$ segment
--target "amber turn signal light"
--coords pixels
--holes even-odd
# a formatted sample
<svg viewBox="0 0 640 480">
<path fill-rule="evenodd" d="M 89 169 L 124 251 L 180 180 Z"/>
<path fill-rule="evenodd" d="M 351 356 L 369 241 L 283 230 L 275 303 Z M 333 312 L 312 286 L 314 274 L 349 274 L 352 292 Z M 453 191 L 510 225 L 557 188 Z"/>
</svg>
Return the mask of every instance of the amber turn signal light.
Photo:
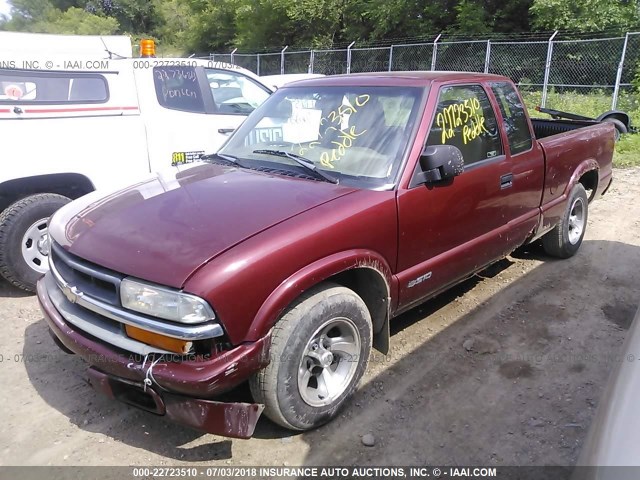
<svg viewBox="0 0 640 480">
<path fill-rule="evenodd" d="M 179 354 L 186 354 L 191 350 L 192 342 L 182 340 L 158 334 L 129 325 L 125 325 L 125 331 L 129 337 L 147 344 L 153 346 L 172 352 Z"/>
</svg>

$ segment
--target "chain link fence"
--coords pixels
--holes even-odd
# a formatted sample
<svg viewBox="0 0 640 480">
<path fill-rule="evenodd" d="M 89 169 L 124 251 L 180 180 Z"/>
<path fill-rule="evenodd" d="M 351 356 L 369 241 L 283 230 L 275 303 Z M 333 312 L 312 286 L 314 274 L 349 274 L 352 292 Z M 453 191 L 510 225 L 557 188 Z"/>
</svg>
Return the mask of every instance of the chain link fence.
<svg viewBox="0 0 640 480">
<path fill-rule="evenodd" d="M 546 41 L 440 41 L 440 35 L 433 42 L 396 45 L 385 47 L 350 48 L 319 50 L 290 51 L 286 48 L 279 52 L 254 54 L 209 54 L 212 60 L 231 63 L 244 67 L 259 75 L 271 75 L 287 73 L 319 73 L 328 75 L 364 72 L 432 70 L 494 73 L 509 77 L 525 91 L 541 93 L 541 104 L 544 108 L 548 92 L 577 91 L 581 93 L 597 92 L 610 99 L 611 109 L 637 107 L 629 102 L 637 101 L 631 97 L 633 80 L 640 65 L 640 32 L 631 32 L 622 37 L 579 40 L 555 40 L 555 34 Z"/>
</svg>

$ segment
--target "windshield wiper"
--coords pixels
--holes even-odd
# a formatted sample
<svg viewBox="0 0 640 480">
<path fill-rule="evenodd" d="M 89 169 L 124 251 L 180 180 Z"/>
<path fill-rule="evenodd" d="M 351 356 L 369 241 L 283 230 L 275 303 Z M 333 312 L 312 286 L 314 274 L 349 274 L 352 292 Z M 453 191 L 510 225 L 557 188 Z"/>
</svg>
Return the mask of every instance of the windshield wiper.
<svg viewBox="0 0 640 480">
<path fill-rule="evenodd" d="M 284 151 L 278 150 L 263 149 L 261 150 L 254 150 L 253 153 L 260 154 L 270 155 L 289 158 L 312 173 L 317 178 L 334 184 L 338 184 L 339 180 L 331 175 L 319 170 L 312 161 L 304 157 Z"/>
<path fill-rule="evenodd" d="M 240 162 L 238 158 L 234 156 L 226 154 L 215 153 L 213 154 L 202 155 L 199 159 L 204 161 L 220 159 L 229 164 L 236 166 L 244 166 Z"/>
</svg>

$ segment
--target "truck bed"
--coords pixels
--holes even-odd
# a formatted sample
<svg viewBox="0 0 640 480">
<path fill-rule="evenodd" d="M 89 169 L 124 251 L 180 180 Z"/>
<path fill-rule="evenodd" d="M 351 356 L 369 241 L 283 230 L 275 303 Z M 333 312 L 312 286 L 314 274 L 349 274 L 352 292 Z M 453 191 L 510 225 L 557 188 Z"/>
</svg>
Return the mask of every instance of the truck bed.
<svg viewBox="0 0 640 480">
<path fill-rule="evenodd" d="M 562 202 L 567 186 L 575 172 L 593 171 L 593 175 L 586 177 L 585 189 L 591 193 L 590 200 L 603 194 L 608 187 L 612 177 L 612 160 L 615 140 L 614 135 L 615 127 L 610 123 L 595 123 L 578 126 L 576 121 L 532 119 L 536 135 L 542 134 L 542 138 L 538 137 L 538 142 L 544 153 L 546 175 L 541 206 L 545 224 L 556 224 L 566 207 Z"/>
<path fill-rule="evenodd" d="M 581 120 L 553 119 L 531 118 L 536 138 L 540 139 L 562 133 L 601 123 L 594 120 Z"/>
</svg>

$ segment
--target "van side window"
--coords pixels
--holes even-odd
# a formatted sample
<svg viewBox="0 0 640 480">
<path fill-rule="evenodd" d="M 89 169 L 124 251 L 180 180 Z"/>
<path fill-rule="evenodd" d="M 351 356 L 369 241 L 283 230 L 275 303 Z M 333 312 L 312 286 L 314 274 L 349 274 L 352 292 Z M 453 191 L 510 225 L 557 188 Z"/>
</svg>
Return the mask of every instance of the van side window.
<svg viewBox="0 0 640 480">
<path fill-rule="evenodd" d="M 532 139 L 527 120 L 527 115 L 524 107 L 515 88 L 507 82 L 495 83 L 491 86 L 493 92 L 497 99 L 502 114 L 510 148 L 511 156 L 528 150 L 532 148 Z"/>
<path fill-rule="evenodd" d="M 195 67 L 189 66 L 157 66 L 153 68 L 153 75 L 157 98 L 160 105 L 166 108 L 170 109 L 196 113 L 205 113 L 204 101 L 202 95 L 202 90 L 197 76 Z"/>
<path fill-rule="evenodd" d="M 466 166 L 501 155 L 503 151 L 496 117 L 488 97 L 481 85 L 461 85 L 457 86 L 444 87 L 440 90 L 437 107 L 426 145 L 434 145 L 443 144 L 455 146 L 461 150 Z"/>
<path fill-rule="evenodd" d="M 106 103 L 109 98 L 109 92 L 106 80 L 103 75 L 67 72 L 26 71 L 17 70 L 0 70 L 0 103 L 7 104 L 52 104 L 75 103 Z"/>
</svg>

